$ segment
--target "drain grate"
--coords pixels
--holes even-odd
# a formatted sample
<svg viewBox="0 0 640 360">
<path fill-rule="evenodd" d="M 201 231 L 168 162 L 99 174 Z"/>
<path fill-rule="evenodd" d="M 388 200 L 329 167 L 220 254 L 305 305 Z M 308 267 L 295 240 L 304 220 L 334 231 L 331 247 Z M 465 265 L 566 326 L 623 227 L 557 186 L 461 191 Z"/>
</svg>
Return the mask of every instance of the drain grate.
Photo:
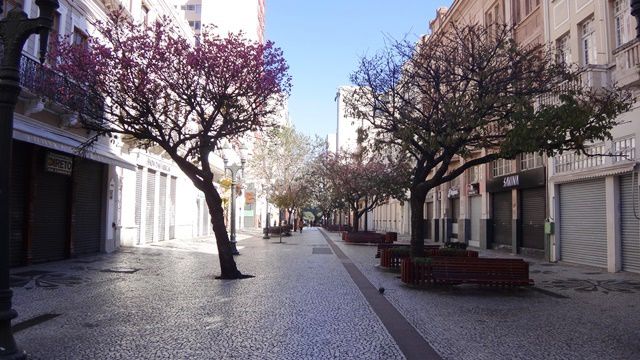
<svg viewBox="0 0 640 360">
<path fill-rule="evenodd" d="M 62 314 L 48 313 L 46 314 L 40 315 L 30 319 L 15 324 L 12 328 L 13 334 L 18 332 L 34 326 L 55 318 Z"/>
<path fill-rule="evenodd" d="M 312 254 L 333 254 L 332 250 L 330 248 L 326 247 L 317 247 L 312 249 Z"/>
</svg>

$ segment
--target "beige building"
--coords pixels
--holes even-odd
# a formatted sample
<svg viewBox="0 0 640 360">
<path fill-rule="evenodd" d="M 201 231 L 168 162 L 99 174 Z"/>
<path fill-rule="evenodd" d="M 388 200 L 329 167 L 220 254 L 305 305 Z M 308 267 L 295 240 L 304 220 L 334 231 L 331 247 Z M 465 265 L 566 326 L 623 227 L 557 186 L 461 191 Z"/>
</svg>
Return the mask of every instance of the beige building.
<svg viewBox="0 0 640 360">
<path fill-rule="evenodd" d="M 265 0 L 236 0 L 232 1 L 214 0 L 174 0 L 178 9 L 184 12 L 184 16 L 195 33 L 198 35 L 204 26 L 216 25 L 216 33 L 224 36 L 228 33 L 239 33 L 241 30 L 246 38 L 264 43 L 265 21 Z"/>
<path fill-rule="evenodd" d="M 551 260 L 560 260 L 595 266 L 614 271 L 622 270 L 640 272 L 640 225 L 638 205 L 638 186 L 636 144 L 640 126 L 640 111 L 636 103 L 631 111 L 621 116 L 621 124 L 612 130 L 613 139 L 593 144 L 591 148 L 592 153 L 612 154 L 604 157 L 587 157 L 570 153 L 565 153 L 554 157 L 550 163 L 549 184 L 550 217 L 555 223 L 554 233 L 551 237 Z M 545 20 L 545 36 L 548 42 L 558 50 L 558 60 L 583 66 L 586 70 L 582 82 L 595 88 L 616 84 L 629 90 L 637 97 L 640 83 L 640 44 L 635 37 L 636 20 L 630 15 L 630 0 L 546 0 L 544 4 Z"/>
</svg>

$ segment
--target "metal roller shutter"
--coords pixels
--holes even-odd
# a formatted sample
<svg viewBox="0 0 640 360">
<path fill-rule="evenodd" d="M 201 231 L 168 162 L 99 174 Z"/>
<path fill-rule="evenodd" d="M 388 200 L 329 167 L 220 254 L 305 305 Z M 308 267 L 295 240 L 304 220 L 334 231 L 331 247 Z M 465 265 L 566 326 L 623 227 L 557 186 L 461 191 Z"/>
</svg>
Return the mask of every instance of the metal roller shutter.
<svg viewBox="0 0 640 360">
<path fill-rule="evenodd" d="M 538 188 L 522 190 L 521 196 L 522 222 L 522 246 L 526 248 L 539 249 L 544 250 L 544 225 L 546 209 L 545 203 L 546 189 L 543 187 Z"/>
<path fill-rule="evenodd" d="M 11 233 L 10 238 L 10 266 L 18 266 L 25 264 L 26 256 L 24 242 L 27 205 L 26 207 L 27 196 L 29 189 L 29 175 L 31 147 L 28 144 L 14 140 L 13 145 L 12 154 L 11 191 L 10 196 L 11 205 L 10 214 Z"/>
<path fill-rule="evenodd" d="M 160 176 L 159 202 L 158 214 L 157 219 L 158 217 L 158 240 L 161 241 L 165 240 L 166 211 L 166 202 L 167 180 L 167 174 L 161 173 Z"/>
<path fill-rule="evenodd" d="M 562 260 L 591 266 L 606 267 L 607 262 L 606 209 L 605 182 L 604 178 L 596 180 L 565 184 L 560 185 L 560 256 Z"/>
<path fill-rule="evenodd" d="M 99 252 L 102 236 L 102 194 L 104 186 L 104 166 L 97 162 L 85 159 L 80 159 L 76 161 L 76 179 L 74 199 L 74 223 L 73 250 L 74 254 L 87 254 Z"/>
<path fill-rule="evenodd" d="M 170 211 L 169 220 L 170 224 L 169 229 L 169 239 L 175 239 L 175 219 L 176 197 L 176 187 L 177 177 L 171 177 L 170 184 Z"/>
<path fill-rule="evenodd" d="M 471 240 L 479 242 L 480 240 L 481 213 L 482 213 L 482 196 L 474 196 L 470 198 L 470 208 L 471 212 L 470 216 L 471 234 Z"/>
<path fill-rule="evenodd" d="M 36 170 L 36 191 L 34 199 L 34 207 L 32 235 L 32 261 L 36 263 L 64 259 L 67 254 L 67 245 L 69 237 L 69 228 L 70 176 L 45 171 L 45 149 L 39 149 Z"/>
<path fill-rule="evenodd" d="M 493 240 L 495 245 L 512 245 L 512 195 L 511 191 L 492 193 L 493 212 L 492 216 L 493 224 Z"/>
<path fill-rule="evenodd" d="M 155 209 L 155 188 L 157 172 L 153 170 L 148 170 L 147 179 L 146 197 L 145 238 L 145 243 L 150 243 L 154 241 Z"/>
<path fill-rule="evenodd" d="M 433 212 L 433 202 L 428 202 L 426 205 L 426 209 L 425 232 L 424 230 L 425 238 L 428 239 L 433 240 L 432 234 Z"/>
<path fill-rule="evenodd" d="M 136 190 L 135 213 L 135 223 L 138 228 L 137 231 L 137 244 L 142 244 L 141 233 L 141 229 L 142 207 L 142 196 L 143 174 L 143 167 L 138 166 L 136 172 Z"/>
<path fill-rule="evenodd" d="M 460 198 L 452 198 L 451 200 L 450 198 L 451 214 L 451 223 L 452 221 L 450 238 L 453 239 L 457 239 L 459 238 L 458 234 L 459 234 L 458 228 L 459 230 L 458 222 L 460 211 Z"/>
<path fill-rule="evenodd" d="M 638 179 L 637 174 L 632 184 L 632 175 L 628 174 L 620 177 L 621 233 L 622 255 L 622 269 L 626 271 L 640 272 L 640 221 L 635 215 L 640 216 L 640 209 L 638 189 Z M 635 211 L 634 208 L 634 201 L 635 203 Z"/>
</svg>

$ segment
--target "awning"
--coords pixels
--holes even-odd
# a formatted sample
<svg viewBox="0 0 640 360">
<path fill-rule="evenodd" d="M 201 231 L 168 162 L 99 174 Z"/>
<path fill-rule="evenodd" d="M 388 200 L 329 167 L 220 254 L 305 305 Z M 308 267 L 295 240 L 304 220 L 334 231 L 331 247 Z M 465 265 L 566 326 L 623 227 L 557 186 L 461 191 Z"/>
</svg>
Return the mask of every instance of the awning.
<svg viewBox="0 0 640 360">
<path fill-rule="evenodd" d="M 628 161 L 621 161 L 612 165 L 604 167 L 602 166 L 592 168 L 577 172 L 570 172 L 551 176 L 549 181 L 557 184 L 597 178 L 601 177 L 619 175 L 633 171 L 637 163 L 634 161 L 626 160 Z"/>
<path fill-rule="evenodd" d="M 28 118 L 20 114 L 15 113 L 14 116 L 13 139 L 19 140 L 34 144 L 51 149 L 71 154 L 78 155 L 78 150 L 85 140 L 84 138 L 55 127 Z M 136 165 L 111 152 L 104 146 L 97 144 L 83 152 L 82 156 L 92 160 L 121 167 L 131 170 L 136 170 Z"/>
</svg>

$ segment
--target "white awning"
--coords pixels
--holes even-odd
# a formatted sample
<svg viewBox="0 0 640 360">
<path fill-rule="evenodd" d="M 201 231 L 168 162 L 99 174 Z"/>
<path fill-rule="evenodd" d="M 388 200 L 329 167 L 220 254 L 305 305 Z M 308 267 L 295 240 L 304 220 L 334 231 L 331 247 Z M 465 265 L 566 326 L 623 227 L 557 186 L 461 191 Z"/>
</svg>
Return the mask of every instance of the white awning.
<svg viewBox="0 0 640 360">
<path fill-rule="evenodd" d="M 49 125 L 32 120 L 20 114 L 15 113 L 14 116 L 13 139 L 19 140 L 34 144 L 51 149 L 71 154 L 78 155 L 78 150 L 85 140 L 79 136 Z M 131 170 L 136 170 L 136 165 L 111 152 L 103 146 L 97 145 L 86 150 L 82 155 L 87 158 L 96 161 L 117 166 Z"/>
<path fill-rule="evenodd" d="M 621 161 L 613 165 L 596 167 L 577 172 L 572 172 L 554 175 L 550 177 L 549 181 L 557 184 L 583 180 L 593 179 L 606 176 L 619 175 L 633 171 L 636 165 L 636 161 Z"/>
</svg>

